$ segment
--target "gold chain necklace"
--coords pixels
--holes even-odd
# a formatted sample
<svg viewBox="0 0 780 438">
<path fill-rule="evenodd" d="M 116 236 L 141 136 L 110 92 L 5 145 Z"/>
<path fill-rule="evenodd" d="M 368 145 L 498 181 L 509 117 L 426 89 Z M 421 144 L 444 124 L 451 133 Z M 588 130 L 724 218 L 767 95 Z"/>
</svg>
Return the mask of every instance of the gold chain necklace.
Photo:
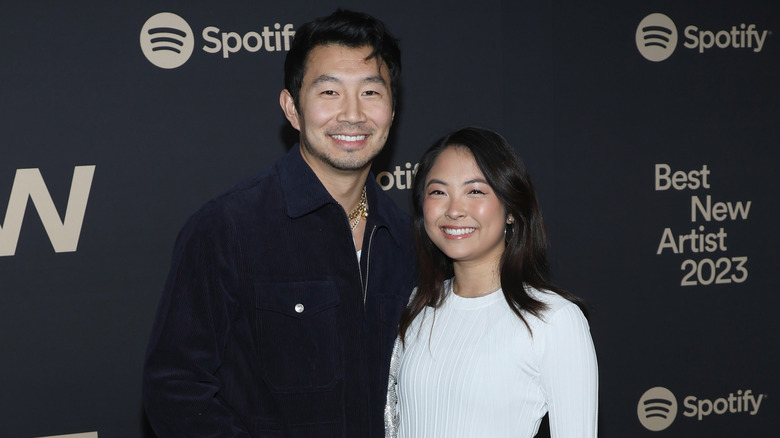
<svg viewBox="0 0 780 438">
<path fill-rule="evenodd" d="M 367 201 L 366 190 L 365 185 L 362 190 L 361 196 L 358 204 L 348 215 L 348 216 L 352 231 L 354 231 L 360 222 L 362 218 L 368 218 L 368 206 Z"/>
</svg>

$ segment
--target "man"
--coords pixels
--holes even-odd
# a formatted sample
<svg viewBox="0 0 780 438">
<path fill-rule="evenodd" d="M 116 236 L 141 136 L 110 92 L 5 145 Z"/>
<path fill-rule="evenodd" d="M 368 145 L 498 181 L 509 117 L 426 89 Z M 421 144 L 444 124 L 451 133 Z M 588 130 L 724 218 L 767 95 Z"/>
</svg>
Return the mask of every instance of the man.
<svg viewBox="0 0 780 438">
<path fill-rule="evenodd" d="M 158 437 L 383 437 L 383 415 L 390 356 L 399 318 L 413 286 L 415 266 L 408 219 L 380 189 L 368 167 L 385 144 L 394 115 L 400 70 L 400 50 L 381 22 L 367 15 L 340 10 L 331 15 L 303 25 L 297 32 L 285 63 L 285 87 L 279 101 L 288 120 L 300 133 L 299 142 L 271 168 L 206 204 L 184 227 L 176 243 L 172 265 L 148 347 L 143 388 L 146 413 Z"/>
</svg>

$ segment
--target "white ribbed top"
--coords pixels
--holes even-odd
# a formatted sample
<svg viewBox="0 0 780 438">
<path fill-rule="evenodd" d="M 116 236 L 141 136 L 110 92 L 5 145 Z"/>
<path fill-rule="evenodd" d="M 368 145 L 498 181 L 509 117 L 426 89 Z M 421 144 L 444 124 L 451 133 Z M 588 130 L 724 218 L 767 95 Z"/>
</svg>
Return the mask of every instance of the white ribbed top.
<svg viewBox="0 0 780 438">
<path fill-rule="evenodd" d="M 529 290 L 531 294 L 550 306 L 543 314 L 543 321 L 531 316 L 525 316 L 533 331 L 533 339 L 524 324 L 510 309 L 501 291 L 477 298 L 464 298 L 454 294 L 448 284 L 446 301 L 435 312 L 428 308 L 414 320 L 408 332 L 405 349 L 401 353 L 398 387 L 400 425 L 399 438 L 469 438 L 532 437 L 537 433 L 541 419 L 549 409 L 552 438 L 597 437 L 598 374 L 596 356 L 587 321 L 577 306 L 556 294 Z"/>
</svg>

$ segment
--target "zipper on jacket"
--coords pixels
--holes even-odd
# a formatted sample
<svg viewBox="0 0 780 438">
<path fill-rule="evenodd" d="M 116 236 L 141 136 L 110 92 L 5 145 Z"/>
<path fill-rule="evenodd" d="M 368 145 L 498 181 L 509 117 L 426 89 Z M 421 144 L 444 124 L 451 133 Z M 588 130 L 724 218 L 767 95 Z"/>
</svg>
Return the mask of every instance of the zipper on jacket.
<svg viewBox="0 0 780 438">
<path fill-rule="evenodd" d="M 369 238 L 368 248 L 361 248 L 361 257 L 357 257 L 357 253 L 356 256 L 356 259 L 363 297 L 364 311 L 367 298 L 368 278 L 368 268 L 370 260 L 370 250 L 375 232 L 378 226 L 374 225 L 370 233 Z M 363 253 L 367 253 L 367 261 L 366 278 L 364 282 L 361 264 L 361 259 Z M 350 235 L 353 241 L 353 248 L 355 243 L 354 235 L 352 234 L 349 219 L 346 211 L 342 209 L 347 226 L 350 230 Z"/>
<path fill-rule="evenodd" d="M 373 238 L 377 229 L 375 224 L 372 229 L 369 237 L 367 257 L 366 270 L 365 282 L 362 281 L 363 277 L 361 271 L 361 281 L 363 288 L 363 297 L 364 311 L 367 298 L 368 283 L 369 277 L 370 257 Z M 359 268 L 360 270 L 360 263 Z"/>
</svg>

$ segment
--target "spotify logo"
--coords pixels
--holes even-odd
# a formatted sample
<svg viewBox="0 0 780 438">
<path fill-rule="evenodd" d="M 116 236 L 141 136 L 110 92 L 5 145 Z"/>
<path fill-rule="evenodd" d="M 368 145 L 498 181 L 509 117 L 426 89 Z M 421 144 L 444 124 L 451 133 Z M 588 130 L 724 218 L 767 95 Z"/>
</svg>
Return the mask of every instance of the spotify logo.
<svg viewBox="0 0 780 438">
<path fill-rule="evenodd" d="M 194 46 L 194 34 L 186 21 L 177 15 L 169 12 L 161 12 L 148 19 L 142 28 L 140 36 L 141 49 L 148 60 L 157 67 L 168 69 L 176 68 L 184 64 L 191 56 Z"/>
<path fill-rule="evenodd" d="M 663 387 L 654 387 L 645 392 L 639 401 L 637 408 L 637 413 L 640 423 L 649 430 L 654 431 L 660 431 L 669 427 L 675 419 L 678 411 L 677 401 L 672 392 Z"/>
<path fill-rule="evenodd" d="M 678 40 L 678 36 L 676 27 L 673 21 L 667 16 L 661 13 L 654 13 L 645 17 L 638 25 L 635 36 L 637 48 L 642 56 L 651 61 L 656 62 L 662 61 L 670 57 L 675 50 Z"/>
</svg>

